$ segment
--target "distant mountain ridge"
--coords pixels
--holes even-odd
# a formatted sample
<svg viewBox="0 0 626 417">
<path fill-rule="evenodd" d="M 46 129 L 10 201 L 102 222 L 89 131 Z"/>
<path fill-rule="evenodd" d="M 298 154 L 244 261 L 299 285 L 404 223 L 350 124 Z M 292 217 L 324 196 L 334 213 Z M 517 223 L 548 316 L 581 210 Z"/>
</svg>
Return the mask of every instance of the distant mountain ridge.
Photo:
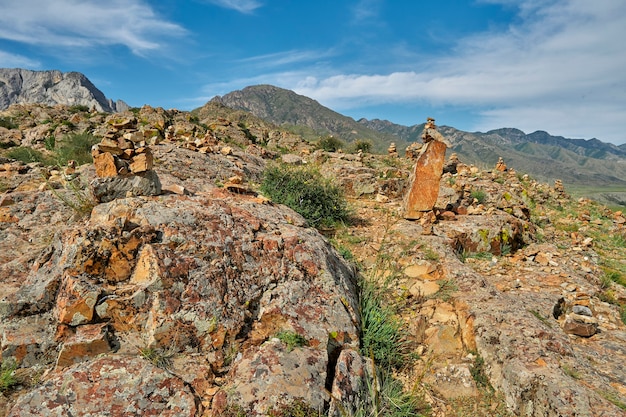
<svg viewBox="0 0 626 417">
<path fill-rule="evenodd" d="M 127 110 L 129 106 L 121 100 L 114 101 L 106 98 L 104 94 L 84 75 L 78 72 L 71 72 L 63 73 L 57 70 L 37 71 L 15 68 L 0 68 L 0 110 L 4 110 L 13 104 L 36 103 L 51 105 L 61 104 L 70 105 L 83 105 L 104 112 L 119 112 Z"/>
<path fill-rule="evenodd" d="M 503 128 L 485 132 L 466 132 L 447 126 L 440 126 L 440 130 L 452 143 L 452 152 L 456 152 L 463 162 L 484 167 L 494 166 L 499 157 L 503 157 L 507 165 L 543 181 L 563 180 L 566 184 L 626 186 L 626 145 L 617 146 L 594 139 L 569 139 L 539 131 L 528 134 L 513 128 Z M 421 135 L 424 125 L 403 126 L 384 120 L 353 119 L 326 108 L 316 101 L 288 90 L 268 85 L 256 85 L 216 97 L 211 100 L 234 109 L 247 111 L 258 117 L 302 134 L 306 139 L 313 140 L 325 135 L 332 135 L 350 143 L 357 139 L 371 140 L 377 151 L 384 151 L 392 141 L 401 152 L 412 142 L 421 142 Z"/>
</svg>

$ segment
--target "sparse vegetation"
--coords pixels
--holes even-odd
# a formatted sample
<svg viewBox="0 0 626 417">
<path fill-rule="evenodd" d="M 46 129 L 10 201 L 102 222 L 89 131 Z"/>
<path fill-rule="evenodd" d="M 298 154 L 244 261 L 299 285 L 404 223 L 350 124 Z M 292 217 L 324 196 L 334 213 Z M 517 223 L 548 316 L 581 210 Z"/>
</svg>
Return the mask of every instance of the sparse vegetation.
<svg viewBox="0 0 626 417">
<path fill-rule="evenodd" d="M 356 152 L 360 151 L 364 153 L 368 153 L 371 152 L 372 146 L 372 142 L 367 140 L 362 140 L 360 139 L 353 142 L 353 146 L 354 152 Z"/>
<path fill-rule="evenodd" d="M 0 116 L 0 127 L 3 127 L 7 129 L 17 129 L 19 126 L 15 123 L 13 118 L 9 117 Z"/>
<path fill-rule="evenodd" d="M 409 356 L 408 343 L 403 332 L 402 324 L 397 318 L 391 307 L 384 305 L 382 295 L 383 291 L 370 281 L 362 279 L 360 287 L 361 319 L 362 325 L 361 348 L 363 356 L 371 356 L 379 366 L 385 370 L 389 370 L 403 366 L 407 363 Z"/>
<path fill-rule="evenodd" d="M 155 366 L 162 369 L 166 369 L 171 366 L 171 360 L 173 356 L 172 352 L 167 352 L 162 349 L 156 348 L 151 348 L 147 347 L 140 349 L 140 353 L 143 358 L 147 360 Z"/>
<path fill-rule="evenodd" d="M 75 160 L 80 165 L 92 162 L 91 147 L 95 144 L 99 142 L 99 138 L 87 133 L 83 133 L 79 134 L 70 134 L 66 135 L 59 141 L 55 159 L 58 165 L 64 166 L 71 160 Z"/>
<path fill-rule="evenodd" d="M 26 164 L 31 163 L 37 162 L 42 164 L 47 165 L 52 161 L 45 156 L 42 152 L 32 148 L 28 147 L 24 147 L 20 146 L 11 149 L 7 151 L 5 155 L 9 158 L 11 158 Z"/>
<path fill-rule="evenodd" d="M 69 107 L 69 112 L 71 113 L 75 113 L 86 112 L 90 111 L 89 107 L 86 105 L 82 105 L 78 104 L 80 105 L 73 105 Z"/>
<path fill-rule="evenodd" d="M 48 187 L 56 197 L 64 203 L 68 207 L 72 209 L 79 218 L 89 215 L 97 203 L 88 189 L 86 185 L 81 182 L 80 177 L 78 177 L 66 182 L 66 190 L 57 190 L 49 183 L 47 183 Z"/>
<path fill-rule="evenodd" d="M 296 399 L 288 404 L 283 404 L 272 407 L 267 411 L 267 417 L 319 417 L 322 415 L 321 411 L 313 408 L 300 399 Z"/>
<path fill-rule="evenodd" d="M 260 189 L 263 193 L 277 203 L 285 204 L 303 216 L 312 227 L 333 227 L 338 223 L 347 221 L 349 217 L 348 207 L 342 189 L 323 177 L 316 169 L 308 167 L 294 167 L 283 165 L 273 165 L 265 169 Z"/>
<path fill-rule="evenodd" d="M 470 372 L 474 380 L 479 387 L 489 389 L 487 390 L 493 391 L 493 387 L 491 385 L 485 372 L 485 362 L 483 358 L 475 351 L 471 352 L 474 358 L 473 364 L 470 368 Z"/>
<path fill-rule="evenodd" d="M 17 364 L 12 361 L 4 361 L 0 366 L 0 392 L 3 393 L 7 392 L 15 386 L 16 386 L 18 382 L 15 376 L 15 371 L 17 368 Z"/>
<path fill-rule="evenodd" d="M 487 195 L 485 191 L 479 189 L 475 189 L 470 192 L 470 197 L 475 200 L 480 204 L 484 203 L 486 200 Z"/>
<path fill-rule="evenodd" d="M 335 152 L 340 149 L 341 149 L 345 146 L 344 142 L 337 138 L 333 136 L 327 136 L 320 138 L 316 145 L 317 148 L 329 152 Z"/>
<path fill-rule="evenodd" d="M 276 336 L 279 340 L 287 346 L 287 350 L 290 352 L 297 347 L 305 346 L 307 342 L 305 338 L 296 332 L 284 330 L 277 333 Z"/>
</svg>

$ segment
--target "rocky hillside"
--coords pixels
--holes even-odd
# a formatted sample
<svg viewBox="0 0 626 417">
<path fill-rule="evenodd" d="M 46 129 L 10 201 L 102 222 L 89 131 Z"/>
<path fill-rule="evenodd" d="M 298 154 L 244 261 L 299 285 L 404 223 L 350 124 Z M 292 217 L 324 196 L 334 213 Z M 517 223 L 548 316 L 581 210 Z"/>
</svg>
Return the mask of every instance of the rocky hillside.
<svg viewBox="0 0 626 417">
<path fill-rule="evenodd" d="M 209 103 L 218 103 L 233 109 L 246 111 L 258 117 L 288 129 L 299 134 L 306 140 L 314 141 L 325 135 L 332 135 L 348 143 L 358 139 L 371 141 L 379 152 L 386 150 L 388 144 L 399 139 L 393 135 L 374 131 L 356 122 L 351 118 L 340 114 L 321 105 L 316 101 L 288 90 L 268 85 L 258 85 L 249 87 L 213 98 Z"/>
<path fill-rule="evenodd" d="M 624 145 L 620 147 L 594 139 L 586 140 L 557 137 L 541 131 L 527 134 L 517 129 L 500 129 L 484 133 L 478 132 L 464 132 L 445 125 L 442 130 L 452 143 L 453 150 L 467 163 L 483 167 L 494 165 L 500 156 L 505 156 L 517 169 L 543 181 L 552 182 L 558 178 L 570 185 L 626 187 L 626 153 Z M 259 85 L 232 92 L 222 97 L 217 97 L 212 100 L 235 109 L 244 110 L 278 125 L 288 126 L 295 131 L 306 129 L 305 139 L 315 140 L 324 135 L 333 135 L 349 144 L 358 139 L 371 141 L 375 150 L 383 153 L 393 141 L 401 153 L 412 142 L 421 142 L 420 136 L 424 126 L 422 122 L 412 126 L 402 126 L 383 120 L 373 120 L 361 119 L 357 121 L 337 113 L 304 96 L 298 95 L 291 91 L 267 85 Z M 619 202 L 626 202 L 626 194 L 615 196 Z M 442 125 L 446 120 L 438 120 Z"/>
<path fill-rule="evenodd" d="M 545 184 L 515 172 L 513 165 L 481 168 L 449 156 L 435 209 L 416 222 L 403 219 L 402 201 L 413 162 L 405 156 L 316 151 L 301 137 L 255 117 L 212 103 L 193 113 L 149 107 L 108 115 L 62 106 L 14 105 L 0 115 L 13 124 L 0 129 L 0 409 L 0 416 L 80 415 L 243 416 L 334 416 L 357 415 L 402 416 L 626 416 L 626 218 L 587 199 L 572 200 L 560 183 Z M 300 214 L 260 193 L 269 166 L 287 173 L 318 173 L 303 183 L 289 182 L 282 188 L 320 190 L 317 185 L 334 184 L 344 193 L 352 215 L 344 222 L 316 229 Z M 60 149 L 86 147 L 93 161 L 61 160 Z M 51 142 L 50 125 L 65 126 Z M 300 197 L 290 203 L 295 210 L 308 201 Z"/>
<path fill-rule="evenodd" d="M 24 103 L 37 103 L 49 105 L 63 104 L 71 106 L 85 106 L 90 109 L 94 107 L 97 111 L 108 112 L 125 111 L 130 107 L 121 100 L 115 101 L 106 98 L 103 93 L 90 82 L 83 74 L 76 72 L 63 73 L 57 70 L 43 71 L 35 71 L 19 69 L 0 68 L 0 110 L 4 110 L 13 104 Z"/>
</svg>

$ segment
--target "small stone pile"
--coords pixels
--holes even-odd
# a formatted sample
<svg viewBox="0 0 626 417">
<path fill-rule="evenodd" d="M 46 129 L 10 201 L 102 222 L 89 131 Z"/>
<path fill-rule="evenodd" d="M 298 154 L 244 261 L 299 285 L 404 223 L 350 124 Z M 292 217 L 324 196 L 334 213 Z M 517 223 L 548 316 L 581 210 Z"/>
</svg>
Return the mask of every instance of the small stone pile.
<svg viewBox="0 0 626 417">
<path fill-rule="evenodd" d="M 503 172 L 507 171 L 507 167 L 505 163 L 504 162 L 502 157 L 499 157 L 498 161 L 496 164 L 495 169 L 498 171 Z"/>
<path fill-rule="evenodd" d="M 161 185 L 158 177 L 153 170 L 153 155 L 151 149 L 146 144 L 142 135 L 131 132 L 119 137 L 104 137 L 101 142 L 92 147 L 92 155 L 97 177 L 91 184 L 92 190 L 95 197 L 99 202 L 108 202 L 117 198 L 121 198 L 144 195 L 159 195 L 161 191 Z"/>
<path fill-rule="evenodd" d="M 398 157 L 398 154 L 396 145 L 393 141 L 388 148 L 388 155 L 394 157 Z"/>
<path fill-rule="evenodd" d="M 423 145 L 422 143 L 414 142 L 407 146 L 407 147 L 405 151 L 405 157 L 412 160 L 416 160 L 418 157 L 422 149 Z"/>
<path fill-rule="evenodd" d="M 102 178 L 111 177 L 122 176 L 130 174 L 137 174 L 152 170 L 153 166 L 153 156 L 149 147 L 140 145 L 136 147 L 133 141 L 124 137 L 116 139 L 103 138 L 101 142 L 92 147 L 92 154 L 97 176 Z M 127 136 L 133 137 L 133 134 L 128 134 Z"/>
<path fill-rule="evenodd" d="M 553 309 L 553 317 L 558 320 L 562 327 L 564 332 L 570 334 L 583 337 L 590 337 L 598 332 L 598 319 L 594 317 L 591 297 L 587 294 L 578 292 L 570 296 L 560 298 Z"/>
</svg>

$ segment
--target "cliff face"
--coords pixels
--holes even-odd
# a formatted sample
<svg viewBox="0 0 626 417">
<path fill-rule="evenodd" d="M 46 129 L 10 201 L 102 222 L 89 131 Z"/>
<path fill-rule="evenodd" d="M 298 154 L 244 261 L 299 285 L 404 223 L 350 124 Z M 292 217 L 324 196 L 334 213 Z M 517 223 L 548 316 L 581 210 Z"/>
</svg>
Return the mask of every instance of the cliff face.
<svg viewBox="0 0 626 417">
<path fill-rule="evenodd" d="M 23 69 L 16 69 L 0 68 L 0 110 L 7 109 L 11 104 L 36 103 L 51 105 L 59 104 L 74 105 L 83 105 L 104 112 L 114 112 L 127 110 L 129 106 L 121 100 L 115 102 L 109 99 L 82 74 L 77 72 L 63 73 L 57 70 L 45 71 L 34 71 Z"/>
</svg>

